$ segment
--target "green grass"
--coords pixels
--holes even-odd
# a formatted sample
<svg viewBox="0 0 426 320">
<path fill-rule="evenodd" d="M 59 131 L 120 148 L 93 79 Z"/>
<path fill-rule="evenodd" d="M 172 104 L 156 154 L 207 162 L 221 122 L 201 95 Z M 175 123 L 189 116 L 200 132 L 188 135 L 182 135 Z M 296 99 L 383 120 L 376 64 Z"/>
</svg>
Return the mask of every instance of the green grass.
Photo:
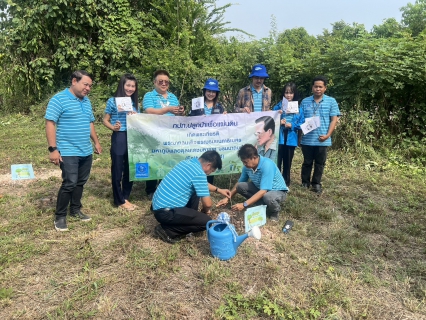
<svg viewBox="0 0 426 320">
<path fill-rule="evenodd" d="M 374 164 L 347 152 L 331 150 L 324 176 L 324 194 L 320 197 L 298 186 L 301 160 L 300 149 L 296 153 L 293 165 L 291 191 L 282 210 L 280 223 L 263 226 L 261 242 L 250 239 L 242 244 L 236 256 L 226 263 L 210 257 L 209 246 L 205 237 L 198 237 L 172 245 L 166 244 L 152 236 L 156 222 L 149 210 L 150 204 L 144 193 L 144 183 L 135 183 L 131 201 L 140 207 L 134 212 L 123 212 L 113 206 L 109 177 L 109 149 L 110 133 L 98 123 L 97 128 L 104 153 L 95 156 L 91 176 L 85 188 L 83 200 L 84 212 L 93 218 L 88 224 L 70 219 L 68 233 L 58 233 L 52 228 L 56 196 L 60 183 L 59 169 L 48 163 L 43 116 L 4 116 L 0 123 L 0 137 L 3 144 L 0 155 L 0 314 L 6 319 L 258 319 L 367 319 L 426 318 L 426 215 L 425 204 L 426 184 L 423 174 L 409 170 L 407 165 L 395 166 L 376 156 Z M 17 163 L 33 163 L 37 180 L 12 183 L 9 179 L 10 165 Z M 219 187 L 227 188 L 235 183 L 237 176 L 215 177 Z M 286 219 L 296 222 L 293 229 L 287 236 L 280 231 Z M 242 233 L 241 224 L 236 223 L 238 231 Z"/>
</svg>

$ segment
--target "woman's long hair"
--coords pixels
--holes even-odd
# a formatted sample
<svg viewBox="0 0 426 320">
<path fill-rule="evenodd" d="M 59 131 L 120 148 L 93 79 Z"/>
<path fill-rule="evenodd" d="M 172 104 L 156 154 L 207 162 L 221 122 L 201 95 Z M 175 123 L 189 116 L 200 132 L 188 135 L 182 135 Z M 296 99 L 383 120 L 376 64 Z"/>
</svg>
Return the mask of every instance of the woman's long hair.
<svg viewBox="0 0 426 320">
<path fill-rule="evenodd" d="M 116 91 L 113 97 L 125 97 L 126 95 L 124 88 L 126 81 L 130 80 L 135 82 L 135 92 L 131 95 L 131 99 L 136 109 L 138 110 L 138 84 L 137 80 L 135 76 L 131 74 L 126 74 L 121 77 Z"/>
</svg>

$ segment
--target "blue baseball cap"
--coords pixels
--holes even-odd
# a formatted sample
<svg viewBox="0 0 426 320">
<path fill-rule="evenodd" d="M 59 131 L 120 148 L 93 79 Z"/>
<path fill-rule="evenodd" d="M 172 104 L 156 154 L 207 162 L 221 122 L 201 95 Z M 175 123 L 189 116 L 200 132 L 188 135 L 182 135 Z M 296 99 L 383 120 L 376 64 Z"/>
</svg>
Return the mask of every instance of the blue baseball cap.
<svg viewBox="0 0 426 320">
<path fill-rule="evenodd" d="M 267 73 L 266 68 L 264 65 L 260 64 L 257 64 L 253 66 L 251 73 L 249 76 L 249 78 L 256 76 L 256 77 L 269 78 L 269 76 Z"/>
<path fill-rule="evenodd" d="M 208 79 L 207 79 L 203 88 L 204 89 L 212 91 L 220 92 L 219 85 L 218 81 L 216 79 L 210 78 Z"/>
</svg>

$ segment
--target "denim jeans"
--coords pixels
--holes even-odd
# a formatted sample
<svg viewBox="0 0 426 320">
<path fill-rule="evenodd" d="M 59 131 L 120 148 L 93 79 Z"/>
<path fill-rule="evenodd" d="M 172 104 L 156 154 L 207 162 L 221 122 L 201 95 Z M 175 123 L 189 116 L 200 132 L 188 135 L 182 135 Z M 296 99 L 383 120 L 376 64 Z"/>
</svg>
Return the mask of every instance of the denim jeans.
<svg viewBox="0 0 426 320">
<path fill-rule="evenodd" d="M 71 214 L 79 211 L 81 207 L 81 200 L 83 192 L 83 187 L 89 177 L 92 164 L 92 155 L 84 157 L 74 156 L 62 156 L 62 162 L 59 164 L 62 171 L 62 184 L 59 190 L 57 198 L 56 213 L 57 218 L 66 216 L 68 207 L 69 205 Z"/>
</svg>

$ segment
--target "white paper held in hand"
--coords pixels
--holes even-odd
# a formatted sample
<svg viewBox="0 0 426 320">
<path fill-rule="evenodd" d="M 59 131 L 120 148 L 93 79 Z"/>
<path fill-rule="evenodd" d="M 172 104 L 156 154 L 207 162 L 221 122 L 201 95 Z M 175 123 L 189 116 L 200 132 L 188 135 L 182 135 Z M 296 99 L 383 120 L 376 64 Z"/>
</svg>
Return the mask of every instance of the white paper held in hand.
<svg viewBox="0 0 426 320">
<path fill-rule="evenodd" d="M 285 112 L 288 114 L 293 113 L 299 113 L 298 102 L 299 101 L 291 101 L 287 103 L 289 104 L 288 105 L 287 108 Z"/>
<path fill-rule="evenodd" d="M 287 110 L 289 101 L 284 97 L 282 101 L 282 109 L 283 113 L 287 113 Z"/>
<path fill-rule="evenodd" d="M 306 118 L 304 123 L 300 126 L 303 132 L 303 134 L 306 134 L 316 129 L 320 126 L 320 119 L 317 115 L 316 117 Z"/>
<path fill-rule="evenodd" d="M 193 98 L 192 101 L 192 110 L 196 110 L 204 108 L 204 97 L 196 97 L 198 98 Z"/>
<path fill-rule="evenodd" d="M 129 112 L 133 111 L 133 107 L 131 97 L 116 97 L 115 100 L 116 105 L 118 113 L 119 112 Z"/>
</svg>

